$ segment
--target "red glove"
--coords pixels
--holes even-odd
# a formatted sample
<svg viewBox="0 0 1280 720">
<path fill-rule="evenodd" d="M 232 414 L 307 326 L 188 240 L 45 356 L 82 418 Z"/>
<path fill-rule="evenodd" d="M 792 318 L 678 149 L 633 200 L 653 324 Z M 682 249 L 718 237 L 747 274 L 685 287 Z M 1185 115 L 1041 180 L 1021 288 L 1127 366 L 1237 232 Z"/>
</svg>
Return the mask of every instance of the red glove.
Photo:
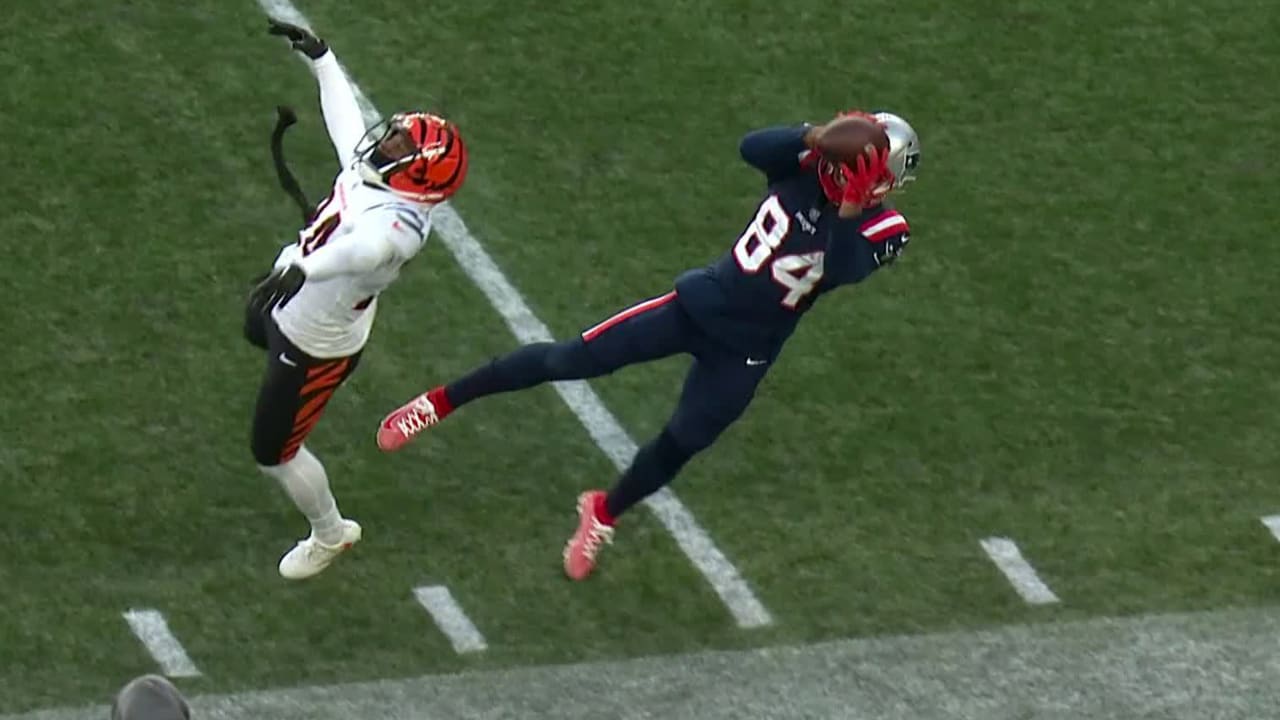
<svg viewBox="0 0 1280 720">
<path fill-rule="evenodd" d="M 843 117 L 854 116 L 862 118 L 873 123 L 880 124 L 880 121 L 873 115 L 864 111 L 856 109 L 840 112 L 836 116 L 838 117 Z"/>
<path fill-rule="evenodd" d="M 843 186 L 842 205 L 856 206 L 859 210 L 880 200 L 892 186 L 892 174 L 888 168 L 889 149 L 873 150 L 870 156 L 863 154 L 857 157 L 853 169 L 846 164 L 840 166 L 845 181 Z"/>
</svg>

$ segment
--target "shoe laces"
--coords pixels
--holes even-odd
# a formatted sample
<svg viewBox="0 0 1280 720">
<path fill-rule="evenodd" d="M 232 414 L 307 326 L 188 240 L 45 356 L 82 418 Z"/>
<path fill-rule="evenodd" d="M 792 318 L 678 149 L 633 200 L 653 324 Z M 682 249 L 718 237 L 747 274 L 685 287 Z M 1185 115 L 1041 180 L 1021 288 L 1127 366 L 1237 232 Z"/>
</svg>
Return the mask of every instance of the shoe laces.
<svg viewBox="0 0 1280 720">
<path fill-rule="evenodd" d="M 436 413 L 434 406 L 425 393 L 414 400 L 411 404 L 412 409 L 424 417 L 434 417 Z"/>
<path fill-rule="evenodd" d="M 326 560 L 338 554 L 343 548 L 343 544 L 340 543 L 334 546 L 327 546 L 318 540 L 313 538 L 307 545 L 305 551 L 308 561 L 321 560 Z"/>
<path fill-rule="evenodd" d="M 603 545 L 612 543 L 614 528 L 600 522 L 593 517 L 583 539 L 583 552 L 589 559 L 594 559 Z"/>
<path fill-rule="evenodd" d="M 427 397 L 423 395 L 413 401 L 408 407 L 406 413 L 395 421 L 396 428 L 406 437 L 412 437 L 426 428 L 438 422 L 438 415 L 433 405 Z"/>
</svg>

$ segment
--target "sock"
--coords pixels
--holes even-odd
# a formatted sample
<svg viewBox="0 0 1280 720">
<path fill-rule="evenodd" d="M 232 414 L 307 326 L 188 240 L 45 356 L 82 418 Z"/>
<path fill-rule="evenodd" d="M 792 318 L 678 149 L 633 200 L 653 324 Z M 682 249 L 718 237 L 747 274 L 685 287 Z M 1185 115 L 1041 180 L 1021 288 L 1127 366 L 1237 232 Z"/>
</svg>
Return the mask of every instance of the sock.
<svg viewBox="0 0 1280 720">
<path fill-rule="evenodd" d="M 593 510 L 596 520 L 605 525 L 612 526 L 616 524 L 616 518 L 608 511 L 606 497 L 605 493 L 596 496 Z"/>
<path fill-rule="evenodd" d="M 342 518 L 337 508 L 335 499 L 330 490 L 327 475 L 322 464 L 304 445 L 290 461 L 278 465 L 261 468 L 263 472 L 277 479 L 295 505 L 310 521 L 313 534 L 325 545 L 337 544 L 342 538 Z"/>
<path fill-rule="evenodd" d="M 639 449 L 631 464 L 606 496 L 602 513 L 597 510 L 597 518 L 604 522 L 604 516 L 614 521 L 631 507 L 668 484 L 683 466 L 696 453 L 680 446 L 665 428 L 659 436 Z"/>
<path fill-rule="evenodd" d="M 443 386 L 439 386 L 428 391 L 427 395 L 428 399 L 435 408 L 438 416 L 442 419 L 454 410 L 454 406 L 450 399 L 447 395 Z"/>
</svg>

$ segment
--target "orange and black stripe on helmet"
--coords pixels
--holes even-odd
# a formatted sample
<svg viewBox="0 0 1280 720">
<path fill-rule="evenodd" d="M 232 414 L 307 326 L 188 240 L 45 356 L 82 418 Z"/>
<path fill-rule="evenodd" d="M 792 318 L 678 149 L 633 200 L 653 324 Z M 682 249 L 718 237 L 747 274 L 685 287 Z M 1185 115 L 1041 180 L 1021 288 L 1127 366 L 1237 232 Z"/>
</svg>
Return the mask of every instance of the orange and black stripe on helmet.
<svg viewBox="0 0 1280 720">
<path fill-rule="evenodd" d="M 423 112 L 407 112 L 397 114 L 371 129 L 357 149 L 361 173 L 366 181 L 413 201 L 427 203 L 441 202 L 455 193 L 465 180 L 468 163 L 467 150 L 457 127 L 441 117 Z"/>
</svg>

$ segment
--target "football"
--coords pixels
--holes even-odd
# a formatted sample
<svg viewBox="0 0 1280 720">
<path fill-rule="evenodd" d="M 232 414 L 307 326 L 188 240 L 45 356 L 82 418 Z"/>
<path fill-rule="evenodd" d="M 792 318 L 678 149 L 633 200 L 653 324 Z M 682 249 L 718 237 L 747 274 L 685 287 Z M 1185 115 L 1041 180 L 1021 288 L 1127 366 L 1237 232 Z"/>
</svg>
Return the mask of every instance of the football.
<svg viewBox="0 0 1280 720">
<path fill-rule="evenodd" d="M 835 119 L 825 127 L 818 139 L 818 147 L 823 156 L 832 161 L 852 165 L 860 154 L 869 153 L 872 149 L 883 150 L 890 148 L 890 140 L 883 127 L 868 118 L 856 115 L 850 115 Z"/>
</svg>

